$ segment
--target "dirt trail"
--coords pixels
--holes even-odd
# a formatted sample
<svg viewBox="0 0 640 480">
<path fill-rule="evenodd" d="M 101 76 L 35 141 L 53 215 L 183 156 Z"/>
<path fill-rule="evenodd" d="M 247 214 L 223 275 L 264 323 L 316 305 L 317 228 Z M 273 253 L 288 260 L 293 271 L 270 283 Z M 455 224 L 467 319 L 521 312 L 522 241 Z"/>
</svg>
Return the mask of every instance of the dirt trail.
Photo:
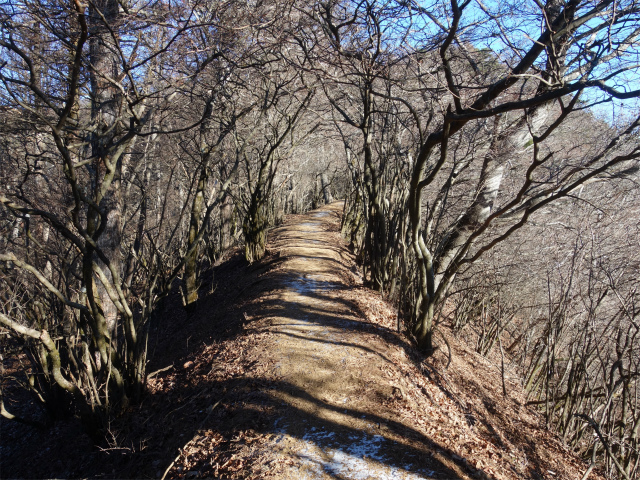
<svg viewBox="0 0 640 480">
<path fill-rule="evenodd" d="M 179 370 L 154 380 L 150 387 L 160 399 L 169 385 L 192 384 L 192 390 L 181 388 L 179 400 L 189 398 L 191 414 L 178 405 L 185 422 L 179 437 L 190 440 L 180 448 L 180 454 L 168 470 L 167 478 L 380 479 L 413 480 L 431 478 L 580 478 L 585 466 L 541 426 L 540 418 L 522 406 L 524 398 L 514 376 L 507 378 L 509 396 L 501 397 L 499 370 L 490 359 L 481 358 L 453 337 L 448 338 L 453 350 L 453 364 L 445 372 L 443 353 L 425 360 L 396 329 L 396 312 L 375 293 L 362 286 L 354 262 L 339 233 L 342 204 L 335 203 L 308 214 L 290 217 L 284 225 L 269 232 L 268 257 L 245 274 L 250 300 L 230 300 L 243 319 L 241 330 L 225 340 L 209 343 Z M 205 302 L 201 308 L 202 314 L 212 316 Z"/>
<path fill-rule="evenodd" d="M 429 458 L 429 452 L 410 444 L 387 426 L 397 423 L 397 415 L 391 410 L 372 415 L 384 402 L 403 395 L 402 388 L 380 380 L 385 369 L 393 368 L 393 363 L 387 356 L 388 346 L 366 335 L 353 334 L 363 328 L 363 322 L 350 299 L 343 295 L 353 284 L 350 271 L 346 267 L 351 258 L 347 252 L 335 242 L 324 224 L 335 220 L 341 206 L 334 204 L 273 232 L 274 246 L 286 260 L 279 267 L 281 286 L 272 293 L 272 299 L 277 306 L 257 321 L 266 323 L 274 336 L 268 354 L 275 359 L 275 373 L 279 381 L 288 387 L 273 392 L 285 407 L 284 414 L 274 422 L 274 429 L 279 435 L 269 445 L 279 478 L 313 479 L 328 478 L 346 478 L 407 479 L 430 478 L 442 467 Z"/>
<path fill-rule="evenodd" d="M 258 437 L 254 437 L 250 447 L 237 450 L 231 458 L 244 458 L 244 473 L 238 477 L 308 479 L 381 479 L 464 478 L 476 470 L 452 459 L 444 449 L 415 428 L 415 417 L 422 415 L 418 403 L 405 393 L 416 389 L 399 366 L 406 363 L 406 342 L 389 329 L 371 323 L 362 308 L 361 296 L 364 292 L 350 253 L 338 234 L 342 203 L 335 203 L 303 216 L 296 216 L 283 226 L 271 231 L 269 248 L 272 259 L 262 279 L 269 284 L 267 291 L 259 296 L 246 320 L 246 337 L 251 338 L 240 363 L 260 367 L 244 372 L 244 381 L 254 380 L 260 389 L 240 408 L 229 405 L 235 425 L 253 409 L 270 412 L 261 419 Z M 198 468 L 186 462 L 184 470 Z M 383 303 L 373 295 L 374 302 Z"/>
</svg>

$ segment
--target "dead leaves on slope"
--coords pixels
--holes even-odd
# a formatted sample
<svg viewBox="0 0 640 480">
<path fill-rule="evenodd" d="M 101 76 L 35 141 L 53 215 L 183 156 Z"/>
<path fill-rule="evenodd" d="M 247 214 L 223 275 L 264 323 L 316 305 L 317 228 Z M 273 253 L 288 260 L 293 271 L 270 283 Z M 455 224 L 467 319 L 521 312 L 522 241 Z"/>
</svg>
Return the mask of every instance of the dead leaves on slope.
<svg viewBox="0 0 640 480">
<path fill-rule="evenodd" d="M 390 363 L 379 372 L 386 382 L 402 387 L 403 395 L 388 398 L 384 406 L 396 409 L 399 416 L 410 422 L 425 435 L 442 447 L 455 462 L 475 468 L 480 473 L 496 479 L 533 478 L 581 478 L 587 465 L 564 447 L 559 439 L 542 425 L 542 419 L 534 412 L 523 407 L 524 399 L 521 387 L 512 381 L 508 398 L 502 396 L 499 371 L 497 367 L 445 332 L 452 346 L 454 362 L 447 371 L 443 360 L 437 357 L 424 360 L 407 345 L 403 347 L 388 345 Z M 387 337 L 397 330 L 397 319 L 395 310 L 381 299 L 380 295 L 362 288 L 351 297 L 372 324 L 371 331 L 386 332 Z"/>
</svg>

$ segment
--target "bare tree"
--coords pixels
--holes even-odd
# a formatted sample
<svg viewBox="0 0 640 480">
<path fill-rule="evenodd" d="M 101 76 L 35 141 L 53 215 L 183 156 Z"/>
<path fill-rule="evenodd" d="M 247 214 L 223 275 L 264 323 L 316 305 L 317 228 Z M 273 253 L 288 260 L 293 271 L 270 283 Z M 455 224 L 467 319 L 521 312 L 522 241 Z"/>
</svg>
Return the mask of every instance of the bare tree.
<svg viewBox="0 0 640 480">
<path fill-rule="evenodd" d="M 3 168 L 6 189 L 0 196 L 4 215 L 15 218 L 21 225 L 0 254 L 9 281 L 5 285 L 10 301 L 6 303 L 0 321 L 12 334 L 29 340 L 34 365 L 40 373 L 30 385 L 36 394 L 53 405 L 61 390 L 71 396 L 90 430 L 97 432 L 102 415 L 119 411 L 141 394 L 145 380 L 148 322 L 157 300 L 166 293 L 206 231 L 198 225 L 184 250 L 169 251 L 174 270 L 167 271 L 160 238 L 172 244 L 176 231 L 148 233 L 147 228 L 152 166 L 148 165 L 157 154 L 156 144 L 172 133 L 189 131 L 211 118 L 211 100 L 191 105 L 187 101 L 197 90 L 186 83 L 221 65 L 214 62 L 224 52 L 221 41 L 189 53 L 193 31 L 211 28 L 211 18 L 224 19 L 223 14 L 198 22 L 212 7 L 201 5 L 130 4 L 108 0 L 89 5 L 15 4 L 2 7 L 2 104 L 19 135 L 5 142 L 4 149 L 14 169 Z M 41 294 L 38 302 L 30 305 L 14 294 L 30 289 Z M 163 203 L 157 220 L 167 227 L 167 202 Z M 139 192 L 137 207 L 129 211 L 126 203 Z M 133 229 L 124 212 L 136 218 Z M 213 209 L 208 204 L 203 225 Z"/>
<path fill-rule="evenodd" d="M 633 119 L 595 153 L 550 178 L 545 176 L 545 167 L 554 161 L 560 161 L 549 141 L 551 134 L 577 110 L 584 106 L 578 103 L 581 96 L 596 99 L 593 89 L 608 98 L 636 98 L 640 92 L 616 90 L 611 85 L 615 78 L 632 68 L 638 30 L 626 22 L 637 14 L 637 5 L 630 3 L 619 10 L 610 1 L 595 5 L 577 2 L 562 5 L 550 2 L 539 7 L 540 28 L 537 40 L 515 43 L 510 22 L 484 6 L 483 14 L 505 46 L 503 57 L 510 51 L 510 60 L 487 75 L 477 75 L 471 79 L 465 74 L 487 68 L 486 62 L 480 65 L 476 47 L 470 46 L 480 25 L 473 16 L 464 16 L 469 2 L 459 4 L 453 0 L 446 8 L 450 22 L 437 18 L 429 11 L 416 8 L 434 28 L 441 31 L 442 39 L 433 55 L 426 55 L 424 63 L 431 64 L 446 86 L 450 96 L 440 114 L 439 127 L 422 125 L 418 110 L 405 103 L 416 114 L 420 139 L 411 176 L 409 206 L 412 240 L 419 275 L 418 296 L 414 312 L 414 333 L 420 346 L 430 351 L 434 315 L 461 267 L 475 261 L 526 223 L 532 214 L 550 203 L 568 195 L 581 185 L 610 169 L 627 168 L 637 159 L 640 151 L 635 139 L 639 119 Z M 484 143 L 484 154 L 474 194 L 458 218 L 439 232 L 434 232 L 432 220 L 439 217 L 447 187 L 459 174 L 456 168 L 450 168 L 451 141 L 479 122 L 489 122 L 487 126 L 493 130 Z M 519 187 L 511 197 L 500 198 L 501 184 L 509 159 L 524 153 L 531 159 L 522 171 Z M 424 193 L 439 184 L 440 192 L 429 207 L 425 226 L 423 213 Z M 493 239 L 484 236 L 490 226 L 499 221 L 504 227 Z M 597 47 L 613 41 L 617 47 L 613 51 Z M 609 37 L 611 21 L 616 24 L 615 39 Z M 598 67 L 605 64 L 611 65 L 610 72 Z M 421 64 L 418 60 L 415 64 L 419 76 Z"/>
</svg>

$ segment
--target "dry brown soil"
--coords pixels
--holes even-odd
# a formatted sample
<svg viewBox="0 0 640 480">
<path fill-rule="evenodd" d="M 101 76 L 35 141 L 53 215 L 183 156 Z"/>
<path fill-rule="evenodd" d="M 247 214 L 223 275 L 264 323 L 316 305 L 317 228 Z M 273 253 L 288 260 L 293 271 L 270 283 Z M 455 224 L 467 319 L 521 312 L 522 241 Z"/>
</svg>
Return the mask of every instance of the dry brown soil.
<svg viewBox="0 0 640 480">
<path fill-rule="evenodd" d="M 544 428 L 538 414 L 524 407 L 524 398 L 516 375 L 507 371 L 508 396 L 503 398 L 498 361 L 480 357 L 442 328 L 451 345 L 453 361 L 449 368 L 442 350 L 427 360 L 402 336 L 396 333 L 396 312 L 376 294 L 363 286 L 353 258 L 339 235 L 342 203 L 335 203 L 307 214 L 289 217 L 283 225 L 270 231 L 267 258 L 249 267 L 236 256 L 216 268 L 204 288 L 196 314 L 190 318 L 169 302 L 151 340 L 153 360 L 148 394 L 143 403 L 110 426 L 111 442 L 92 450 L 71 419 L 44 433 L 3 424 L 1 477 L 179 478 L 328 479 L 516 478 L 580 479 L 587 467 Z"/>
</svg>

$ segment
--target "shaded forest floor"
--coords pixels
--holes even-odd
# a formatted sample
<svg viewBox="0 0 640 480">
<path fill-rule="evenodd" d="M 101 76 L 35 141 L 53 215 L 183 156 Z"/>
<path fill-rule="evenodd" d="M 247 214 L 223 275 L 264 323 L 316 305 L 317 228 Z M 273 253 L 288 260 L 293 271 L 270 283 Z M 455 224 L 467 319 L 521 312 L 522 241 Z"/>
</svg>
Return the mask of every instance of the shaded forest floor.
<svg viewBox="0 0 640 480">
<path fill-rule="evenodd" d="M 546 430 L 540 417 L 526 407 L 518 379 L 507 377 L 508 395 L 503 398 L 499 365 L 479 356 L 455 338 L 445 333 L 454 353 L 450 367 L 441 351 L 426 361 L 406 339 L 396 333 L 396 312 L 375 293 L 363 287 L 358 271 L 339 234 L 341 204 L 336 203 L 305 215 L 293 216 L 270 232 L 267 257 L 259 264 L 247 265 L 237 251 L 210 272 L 195 313 L 189 319 L 181 308 L 178 294 L 169 300 L 150 340 L 150 372 L 154 372 L 144 401 L 111 425 L 108 443 L 96 449 L 73 419 L 61 420 L 46 432 L 0 420 L 1 478 L 72 477 L 121 478 L 199 478 L 384 479 L 459 478 L 581 478 L 587 467 Z M 26 408 L 26 401 L 7 405 L 18 411 Z"/>
</svg>

